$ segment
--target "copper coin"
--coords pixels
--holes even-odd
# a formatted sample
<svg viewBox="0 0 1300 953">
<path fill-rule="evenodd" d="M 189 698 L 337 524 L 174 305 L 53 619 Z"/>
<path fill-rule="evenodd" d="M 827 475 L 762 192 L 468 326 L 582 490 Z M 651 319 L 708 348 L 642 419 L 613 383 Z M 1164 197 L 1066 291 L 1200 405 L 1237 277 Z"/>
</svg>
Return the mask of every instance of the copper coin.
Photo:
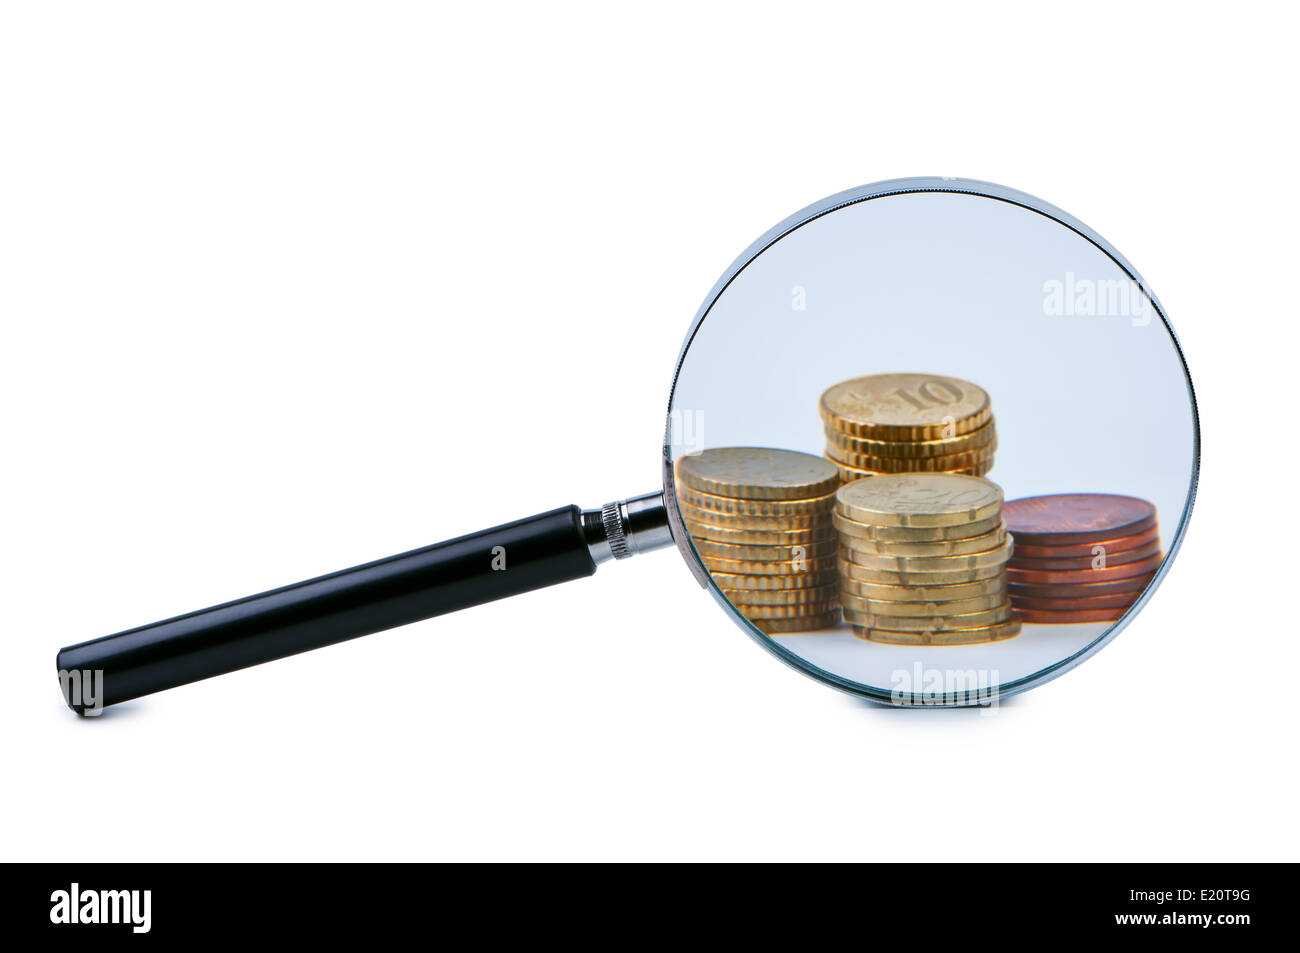
<svg viewBox="0 0 1300 953">
<path fill-rule="evenodd" d="M 1134 535 L 1114 538 L 1100 541 L 1052 545 L 1034 545 L 1017 540 L 1016 557 L 1043 558 L 1051 558 L 1094 555 L 1096 546 L 1103 547 L 1108 555 L 1114 553 L 1140 548 L 1159 539 L 1159 526 L 1154 526 L 1147 530 Z"/>
<path fill-rule="evenodd" d="M 1156 509 L 1151 503 L 1132 497 L 1108 494 L 1078 493 L 1039 496 L 1010 501 L 1005 504 L 1003 516 L 1009 530 L 1019 542 L 1035 546 L 1082 544 L 1138 534 L 1156 525 Z"/>
<path fill-rule="evenodd" d="M 1093 583 L 1068 583 L 1029 585 L 1013 584 L 1008 587 L 1014 600 L 1018 598 L 1080 598 L 1111 595 L 1122 593 L 1139 593 L 1144 590 L 1154 576 L 1154 572 L 1148 572 L 1139 576 L 1107 582 Z"/>
<path fill-rule="evenodd" d="M 1048 570 L 1102 568 L 1138 562 L 1158 553 L 1162 550 L 1158 539 L 1139 548 L 1115 552 L 1108 551 L 1092 555 L 1045 558 L 1022 558 L 1018 548 L 1009 564 L 1009 568 L 1032 570 Z"/>
<path fill-rule="evenodd" d="M 1073 624 L 1117 621 L 1124 613 L 1125 609 L 1104 609 L 1061 611 L 1046 611 L 1027 609 L 1018 610 L 1022 622 L 1032 624 Z"/>
<path fill-rule="evenodd" d="M 1137 562 L 1099 569 L 1049 570 L 1027 570 L 1008 567 L 1005 571 L 1008 582 L 1012 584 L 1033 585 L 1043 585 L 1065 583 L 1081 583 L 1108 582 L 1147 574 L 1159 567 L 1163 558 L 1161 553 Z"/>
<path fill-rule="evenodd" d="M 1027 609 L 1047 611 L 1060 611 L 1102 609 L 1125 609 L 1134 603 L 1141 595 L 1141 590 L 1110 595 L 1056 598 L 1023 597 L 1012 594 L 1011 600 L 1016 609 Z"/>
</svg>

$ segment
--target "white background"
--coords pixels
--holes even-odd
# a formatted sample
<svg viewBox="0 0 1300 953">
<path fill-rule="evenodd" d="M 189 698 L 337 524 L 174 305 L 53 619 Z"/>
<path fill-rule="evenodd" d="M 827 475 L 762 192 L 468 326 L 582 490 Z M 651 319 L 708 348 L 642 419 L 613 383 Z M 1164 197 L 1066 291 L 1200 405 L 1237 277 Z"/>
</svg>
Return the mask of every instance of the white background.
<svg viewBox="0 0 1300 953">
<path fill-rule="evenodd" d="M 831 6 L 483 7 L 379 4 L 53 4 L 7 5 L 0 17 L 0 266 L 4 661 L 0 695 L 0 856 L 23 859 L 841 858 L 874 861 L 948 859 L 1297 859 L 1294 695 L 1300 651 L 1294 618 L 1295 237 L 1292 29 L 1268 6 L 1015 5 Z M 782 217 L 822 196 L 873 180 L 927 173 L 987 179 L 1037 194 L 1094 226 L 1139 268 L 1170 312 L 1197 384 L 1205 443 L 1200 495 L 1182 554 L 1147 610 L 1093 661 L 983 717 L 975 711 L 891 711 L 836 694 L 772 660 L 726 620 L 672 550 L 602 568 L 597 577 L 172 691 L 81 721 L 62 707 L 53 664 L 60 646 L 574 501 L 587 506 L 653 489 L 671 365 L 700 300 L 738 252 Z"/>
</svg>

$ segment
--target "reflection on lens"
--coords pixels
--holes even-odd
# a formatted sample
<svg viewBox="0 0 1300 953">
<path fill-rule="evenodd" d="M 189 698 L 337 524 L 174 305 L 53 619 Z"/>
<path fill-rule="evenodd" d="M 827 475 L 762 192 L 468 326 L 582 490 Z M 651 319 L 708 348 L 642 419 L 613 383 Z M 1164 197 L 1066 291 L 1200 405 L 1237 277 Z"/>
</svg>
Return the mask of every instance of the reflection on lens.
<svg viewBox="0 0 1300 953">
<path fill-rule="evenodd" d="M 1098 647 L 1155 582 L 1186 521 L 1198 461 L 1195 410 L 1181 355 L 1163 318 L 1129 266 L 1084 226 L 1026 196 L 991 186 L 926 182 L 833 199 L 764 236 L 721 282 L 688 337 L 670 401 L 668 452 L 673 465 L 672 501 L 690 538 L 688 554 L 706 567 L 719 595 L 781 656 L 816 675 L 874 696 L 914 703 L 917 693 L 973 673 L 982 685 L 1018 688 L 1051 674 Z M 1173 540 L 1163 541 L 1156 512 L 1180 514 Z"/>
</svg>

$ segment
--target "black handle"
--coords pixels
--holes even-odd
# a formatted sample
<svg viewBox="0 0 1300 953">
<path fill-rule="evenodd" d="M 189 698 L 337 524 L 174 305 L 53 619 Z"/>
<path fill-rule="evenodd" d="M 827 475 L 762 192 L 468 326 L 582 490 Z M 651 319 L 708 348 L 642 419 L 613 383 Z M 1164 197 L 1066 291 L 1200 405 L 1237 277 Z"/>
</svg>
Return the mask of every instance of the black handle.
<svg viewBox="0 0 1300 953">
<path fill-rule="evenodd" d="M 490 601 L 593 574 L 596 569 L 579 507 L 570 506 L 409 552 L 62 649 L 56 659 L 67 703 L 78 713 L 313 649 Z"/>
</svg>

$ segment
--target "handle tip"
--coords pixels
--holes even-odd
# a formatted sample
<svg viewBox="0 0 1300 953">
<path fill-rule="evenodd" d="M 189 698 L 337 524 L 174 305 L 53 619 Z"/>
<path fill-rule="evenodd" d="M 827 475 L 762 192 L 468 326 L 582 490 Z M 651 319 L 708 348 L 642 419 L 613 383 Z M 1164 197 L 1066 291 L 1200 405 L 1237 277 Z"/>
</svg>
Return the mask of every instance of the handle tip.
<svg viewBox="0 0 1300 953">
<path fill-rule="evenodd" d="M 71 647 L 65 647 L 58 652 L 56 658 L 56 669 L 60 690 L 66 705 L 79 716 L 96 715 L 103 710 L 103 670 L 77 669 L 72 658 Z"/>
</svg>

